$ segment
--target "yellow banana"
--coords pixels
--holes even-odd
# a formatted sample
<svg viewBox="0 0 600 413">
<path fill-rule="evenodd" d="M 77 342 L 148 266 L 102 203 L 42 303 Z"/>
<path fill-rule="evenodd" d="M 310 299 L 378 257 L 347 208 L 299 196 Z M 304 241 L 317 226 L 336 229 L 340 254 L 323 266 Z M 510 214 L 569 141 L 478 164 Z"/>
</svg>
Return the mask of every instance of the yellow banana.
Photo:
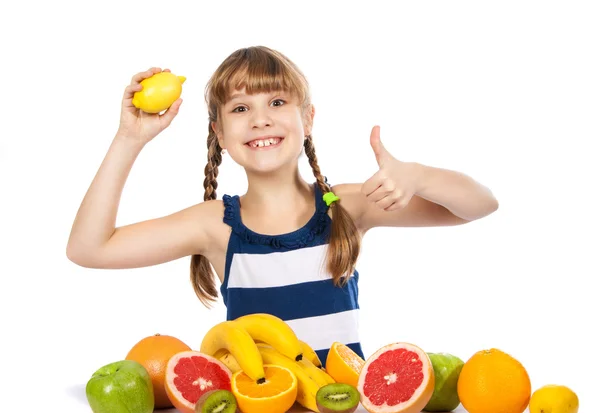
<svg viewBox="0 0 600 413">
<path fill-rule="evenodd" d="M 303 358 L 308 360 L 317 367 L 321 368 L 322 364 L 318 356 L 314 350 L 305 342 L 301 340 L 299 340 L 302 347 L 303 354 Z"/>
<path fill-rule="evenodd" d="M 298 390 L 296 400 L 302 406 L 315 412 L 319 412 L 316 402 L 316 394 L 321 386 L 310 377 L 297 361 L 296 362 L 283 355 L 273 348 L 259 344 L 258 348 L 263 360 L 264 364 L 275 364 L 290 369 L 296 377 L 298 382 Z"/>
<path fill-rule="evenodd" d="M 296 361 L 307 373 L 314 380 L 319 384 L 323 386 L 327 384 L 335 383 L 335 380 L 326 372 L 325 368 L 316 366 L 308 360 L 303 358 L 302 360 Z M 256 345 L 260 348 L 268 348 L 277 351 L 271 346 L 265 343 L 259 341 Z"/>
<path fill-rule="evenodd" d="M 246 330 L 255 341 L 263 342 L 268 344 L 287 357 L 293 360 L 298 360 L 302 359 L 302 346 L 292 328 L 284 321 L 280 318 L 267 313 L 256 313 L 239 317 L 233 321 Z"/>
<path fill-rule="evenodd" d="M 223 347 L 223 349 L 217 350 L 212 356 L 218 359 L 219 359 L 229 353 L 226 348 L 225 350 Z"/>
<path fill-rule="evenodd" d="M 265 375 L 262 358 L 256 344 L 248 332 L 232 321 L 225 321 L 215 325 L 207 332 L 202 341 L 200 348 L 200 352 L 214 357 L 216 355 L 222 356 L 223 352 L 218 350 L 226 350 L 233 355 L 246 375 L 259 383 L 265 382 Z"/>
<path fill-rule="evenodd" d="M 232 374 L 235 373 L 241 369 L 240 365 L 232 354 L 228 352 L 226 352 L 222 355 L 217 355 L 219 360 L 230 370 Z"/>
<path fill-rule="evenodd" d="M 306 372 L 314 381 L 322 387 L 328 384 L 335 383 L 335 381 L 327 372 L 316 366 L 307 360 L 304 359 L 297 362 Z"/>
</svg>

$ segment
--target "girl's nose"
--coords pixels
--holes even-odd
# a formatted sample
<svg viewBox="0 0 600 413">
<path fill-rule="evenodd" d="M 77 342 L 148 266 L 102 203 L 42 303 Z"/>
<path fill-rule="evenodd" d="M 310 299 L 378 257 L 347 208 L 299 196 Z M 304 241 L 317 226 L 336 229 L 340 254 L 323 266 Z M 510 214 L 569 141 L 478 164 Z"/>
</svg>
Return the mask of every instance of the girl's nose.
<svg viewBox="0 0 600 413">
<path fill-rule="evenodd" d="M 252 126 L 255 127 L 259 127 L 261 128 L 267 126 L 271 126 L 272 124 L 272 120 L 270 116 L 269 115 L 267 110 L 256 109 L 253 113 L 253 115 L 251 118 Z"/>
</svg>

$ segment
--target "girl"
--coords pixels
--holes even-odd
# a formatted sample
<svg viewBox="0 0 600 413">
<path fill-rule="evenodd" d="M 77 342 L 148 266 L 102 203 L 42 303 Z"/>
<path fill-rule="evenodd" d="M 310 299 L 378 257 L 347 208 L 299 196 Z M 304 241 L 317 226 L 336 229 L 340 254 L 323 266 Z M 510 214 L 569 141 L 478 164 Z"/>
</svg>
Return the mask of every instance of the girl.
<svg viewBox="0 0 600 413">
<path fill-rule="evenodd" d="M 487 216 L 498 208 L 498 203 L 489 190 L 464 174 L 396 159 L 381 143 L 377 126 L 371 132 L 371 145 L 380 169 L 363 184 L 329 185 L 319 167 L 311 132 L 315 112 L 306 79 L 296 65 L 281 53 L 266 47 L 258 46 L 237 50 L 224 60 L 208 82 L 205 96 L 209 114 L 204 202 L 166 216 L 116 228 L 115 223 L 121 194 L 128 175 L 140 151 L 176 118 L 182 99 L 177 100 L 164 114 L 145 114 L 132 105 L 133 94 L 142 89 L 140 81 L 162 71 L 157 67 L 135 75 L 124 93 L 119 128 L 75 218 L 67 248 L 67 256 L 73 263 L 90 268 L 133 268 L 155 265 L 191 255 L 191 282 L 198 297 L 207 308 L 219 296 L 212 270 L 220 280 L 220 291 L 227 309 L 227 320 L 249 313 L 268 312 L 286 320 L 300 338 L 313 347 L 324 364 L 331 344 L 336 341 L 346 344 L 364 359 L 358 333 L 358 273 L 355 264 L 359 255 L 361 239 L 370 228 L 381 226 L 434 226 L 463 224 Z M 248 182 L 247 192 L 241 196 L 224 194 L 221 201 L 216 199 L 218 169 L 223 156 L 229 156 L 246 170 Z M 316 179 L 312 184 L 301 179 L 298 161 L 303 149 Z"/>
</svg>

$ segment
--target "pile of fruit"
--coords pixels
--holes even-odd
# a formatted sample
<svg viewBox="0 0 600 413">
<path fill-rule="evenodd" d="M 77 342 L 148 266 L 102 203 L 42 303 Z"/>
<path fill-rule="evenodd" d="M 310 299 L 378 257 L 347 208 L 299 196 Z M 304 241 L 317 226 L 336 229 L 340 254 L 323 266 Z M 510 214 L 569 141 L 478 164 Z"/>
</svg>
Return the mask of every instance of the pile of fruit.
<svg viewBox="0 0 600 413">
<path fill-rule="evenodd" d="M 364 360 L 343 343 L 333 342 L 323 366 L 314 350 L 305 342 L 299 339 L 287 323 L 269 314 L 250 314 L 231 321 L 224 321 L 212 327 L 205 335 L 197 352 L 177 338 L 159 334 L 142 339 L 130 350 L 125 359 L 104 366 L 93 374 L 86 386 L 87 399 L 94 413 L 152 413 L 154 409 L 174 407 L 183 413 L 285 413 L 296 403 L 314 412 L 327 413 L 341 412 L 352 413 L 361 405 L 370 413 L 390 413 L 449 412 L 461 405 L 470 413 L 522 413 L 529 407 L 530 413 L 578 413 L 578 396 L 565 385 L 546 385 L 531 393 L 531 384 L 527 371 L 518 360 L 498 349 L 481 350 L 464 362 L 458 357 L 445 353 L 427 353 L 414 344 L 402 342 L 386 345 Z"/>
</svg>

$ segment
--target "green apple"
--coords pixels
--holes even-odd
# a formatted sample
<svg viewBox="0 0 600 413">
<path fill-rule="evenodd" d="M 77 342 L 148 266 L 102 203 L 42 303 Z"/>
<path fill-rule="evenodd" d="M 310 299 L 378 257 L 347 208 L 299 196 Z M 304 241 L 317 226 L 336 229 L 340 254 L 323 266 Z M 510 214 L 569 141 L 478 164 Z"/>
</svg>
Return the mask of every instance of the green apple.
<svg viewBox="0 0 600 413">
<path fill-rule="evenodd" d="M 435 376 L 435 385 L 433 394 L 428 403 L 423 410 L 430 412 L 449 412 L 459 406 L 460 402 L 458 396 L 457 387 L 458 379 L 464 363 L 461 359 L 448 353 L 427 353 L 431 361 Z"/>
<path fill-rule="evenodd" d="M 121 360 L 103 366 L 94 373 L 86 385 L 86 394 L 89 405 L 94 413 L 152 413 L 154 409 L 154 396 L 152 382 L 147 370 L 138 362 L 131 360 Z"/>
</svg>

